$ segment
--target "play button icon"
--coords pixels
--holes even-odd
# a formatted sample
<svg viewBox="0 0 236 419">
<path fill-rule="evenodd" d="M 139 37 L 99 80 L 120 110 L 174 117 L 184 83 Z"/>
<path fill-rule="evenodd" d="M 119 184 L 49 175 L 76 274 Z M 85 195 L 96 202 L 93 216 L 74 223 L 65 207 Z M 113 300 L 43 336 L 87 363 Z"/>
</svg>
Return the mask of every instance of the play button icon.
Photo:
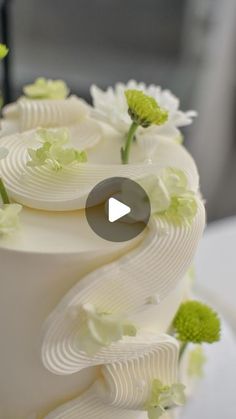
<svg viewBox="0 0 236 419">
<path fill-rule="evenodd" d="M 108 216 L 109 222 L 113 223 L 131 212 L 131 208 L 118 200 L 114 198 L 109 198 L 108 203 Z"/>
<path fill-rule="evenodd" d="M 104 239 L 115 242 L 121 242 L 130 240 L 139 235 L 145 228 L 149 221 L 151 208 L 149 199 L 146 193 L 139 183 L 124 177 L 113 177 L 104 180 L 96 185 L 92 190 L 88 196 L 85 210 L 88 223 L 95 233 Z"/>
</svg>

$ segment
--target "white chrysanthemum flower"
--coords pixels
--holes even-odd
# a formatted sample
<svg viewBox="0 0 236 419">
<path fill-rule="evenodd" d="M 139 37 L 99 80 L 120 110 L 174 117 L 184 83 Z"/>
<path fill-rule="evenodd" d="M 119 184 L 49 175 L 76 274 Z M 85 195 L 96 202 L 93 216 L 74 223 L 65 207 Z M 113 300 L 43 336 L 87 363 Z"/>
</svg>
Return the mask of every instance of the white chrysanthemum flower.
<svg viewBox="0 0 236 419">
<path fill-rule="evenodd" d="M 12 232 L 19 226 L 19 214 L 22 210 L 22 206 L 18 204 L 8 204 L 10 205 L 5 205 L 1 208 L 0 209 L 0 235 L 13 233 Z"/>
<path fill-rule="evenodd" d="M 147 128 L 139 127 L 137 134 L 138 137 L 156 136 L 165 137 L 177 140 L 181 135 L 178 128 L 191 124 L 193 119 L 198 114 L 194 111 L 188 111 L 184 112 L 179 109 L 180 104 L 179 99 L 168 90 L 162 90 L 159 86 L 151 85 L 148 86 L 143 83 L 138 83 L 131 79 L 127 84 L 117 83 L 114 88 L 110 87 L 105 91 L 103 91 L 96 86 L 92 84 L 91 92 L 94 108 L 92 112 L 94 117 L 110 125 L 115 129 L 122 134 L 126 134 L 132 122 L 128 112 L 128 107 L 126 98 L 124 92 L 128 89 L 134 89 L 143 91 L 146 94 L 153 97 L 157 102 L 160 107 L 168 111 L 168 119 L 166 123 L 160 126 L 154 125 Z"/>
</svg>

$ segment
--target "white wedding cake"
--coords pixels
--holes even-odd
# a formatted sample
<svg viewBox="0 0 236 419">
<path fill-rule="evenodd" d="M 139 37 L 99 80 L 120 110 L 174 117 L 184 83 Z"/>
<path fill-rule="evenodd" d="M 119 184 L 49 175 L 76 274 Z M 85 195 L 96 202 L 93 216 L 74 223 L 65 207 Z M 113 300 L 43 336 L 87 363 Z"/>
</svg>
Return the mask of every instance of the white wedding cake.
<svg viewBox="0 0 236 419">
<path fill-rule="evenodd" d="M 205 225 L 205 209 L 199 190 L 199 176 L 194 161 L 181 143 L 180 127 L 191 123 L 195 112 L 180 112 L 178 99 L 168 91 L 132 81 L 126 85 L 120 84 L 103 92 L 95 86 L 91 88 L 93 106 L 70 94 L 64 82 L 39 79 L 33 85 L 25 86 L 23 98 L 3 109 L 0 144 L 0 167 L 2 204 L 0 210 L 0 328 L 1 332 L 0 419 L 134 419 L 181 418 L 181 409 L 204 360 L 204 356 L 199 345 L 204 342 L 211 343 L 219 339 L 219 318 L 209 307 L 192 299 L 192 266 L 195 253 Z M 151 217 L 145 230 L 134 239 L 122 242 L 108 241 L 95 234 L 87 222 L 85 211 L 86 200 L 91 190 L 100 182 L 115 176 L 129 178 L 141 185 L 147 191 L 151 204 Z"/>
</svg>

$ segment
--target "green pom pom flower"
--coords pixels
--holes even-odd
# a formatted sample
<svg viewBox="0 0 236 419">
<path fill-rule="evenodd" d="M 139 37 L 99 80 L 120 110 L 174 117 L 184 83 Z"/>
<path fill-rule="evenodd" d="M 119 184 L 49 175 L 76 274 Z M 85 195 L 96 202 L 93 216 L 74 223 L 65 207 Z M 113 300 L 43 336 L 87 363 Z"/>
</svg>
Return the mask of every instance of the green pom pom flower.
<svg viewBox="0 0 236 419">
<path fill-rule="evenodd" d="M 145 128 L 153 124 L 158 125 L 162 125 L 167 121 L 168 117 L 168 112 L 159 106 L 154 98 L 145 94 L 139 90 L 126 90 L 125 94 L 128 106 L 128 111 L 131 118 L 136 124 L 140 125 Z"/>
<path fill-rule="evenodd" d="M 23 91 L 25 95 L 28 99 L 42 99 L 61 100 L 65 99 L 68 95 L 69 94 L 69 90 L 66 84 L 63 80 L 54 80 L 42 78 L 37 78 L 33 84 L 26 85 L 23 89 Z"/>
<path fill-rule="evenodd" d="M 221 329 L 220 320 L 217 313 L 211 308 L 205 304 L 198 301 L 187 301 L 181 305 L 174 320 L 173 325 L 176 332 L 177 339 L 185 343 L 190 342 L 198 344 L 204 343 L 209 343 L 211 344 L 220 340 L 220 331 Z"/>
<path fill-rule="evenodd" d="M 9 50 L 6 45 L 5 45 L 1 43 L 0 44 L 0 59 L 1 59 L 5 58 L 9 51 Z"/>
<path fill-rule="evenodd" d="M 69 133 L 67 129 L 62 128 L 62 129 L 55 130 L 39 129 L 37 133 L 43 145 L 37 149 L 28 148 L 28 152 L 30 159 L 27 163 L 27 166 L 34 167 L 47 166 L 51 168 L 55 171 L 58 171 L 64 168 L 69 166 L 73 166 L 87 161 L 87 156 L 85 151 L 80 151 L 76 149 L 67 147 L 69 143 Z"/>
<path fill-rule="evenodd" d="M 131 147 L 136 131 L 139 126 L 146 128 L 152 125 L 162 125 L 167 121 L 168 117 L 168 112 L 160 107 L 154 98 L 145 94 L 142 91 L 129 89 L 124 92 L 127 101 L 128 107 L 128 112 L 133 122 L 132 123 L 128 132 L 126 140 L 125 146 L 121 148 L 121 158 L 123 164 L 127 164 L 129 160 L 129 156 Z"/>
<path fill-rule="evenodd" d="M 150 398 L 144 406 L 148 413 L 148 419 L 158 419 L 167 411 L 165 410 L 174 406 L 180 406 L 184 405 L 186 400 L 184 392 L 185 386 L 180 383 L 174 384 L 170 386 L 163 385 L 160 380 L 154 379 L 152 383 L 151 393 Z"/>
</svg>

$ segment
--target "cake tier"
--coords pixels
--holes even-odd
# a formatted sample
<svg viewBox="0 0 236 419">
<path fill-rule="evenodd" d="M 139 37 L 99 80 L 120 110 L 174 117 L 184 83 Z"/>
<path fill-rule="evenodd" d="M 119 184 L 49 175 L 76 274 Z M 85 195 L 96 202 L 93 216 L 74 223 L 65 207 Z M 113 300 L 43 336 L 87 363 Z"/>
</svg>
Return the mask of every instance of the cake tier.
<svg viewBox="0 0 236 419">
<path fill-rule="evenodd" d="M 21 224 L 21 229 L 12 236 L 1 238 L 0 261 L 1 270 L 0 293 L 0 323 L 1 337 L 0 356 L 1 362 L 0 397 L 0 419 L 26 419 L 31 418 L 31 414 L 35 413 L 37 419 L 41 419 L 49 412 L 58 406 L 75 397 L 92 383 L 96 377 L 97 369 L 87 369 L 77 374 L 62 376 L 51 374 L 44 366 L 41 359 L 42 329 L 43 324 L 54 308 L 64 296 L 85 274 L 111 262 L 138 245 L 140 238 L 136 239 L 131 243 L 116 244 L 103 240 L 93 233 L 85 220 L 83 210 L 71 213 L 47 213 L 25 208 L 22 213 Z M 186 280 L 183 280 L 161 305 L 152 308 L 152 313 L 142 319 L 144 323 L 152 330 L 165 331 L 186 292 Z"/>
<path fill-rule="evenodd" d="M 49 418 L 72 418 L 71 405 L 63 404 L 72 400 L 73 411 L 84 409 L 84 416 L 93 419 L 97 418 L 97 410 L 87 403 L 80 405 L 80 400 L 98 400 L 103 419 L 115 417 L 118 408 L 117 418 L 129 419 L 133 409 L 142 409 L 144 400 L 150 390 L 150 382 L 159 371 L 164 383 L 171 384 L 176 378 L 178 344 L 176 340 L 166 335 L 177 308 L 185 297 L 187 288 L 185 274 L 191 264 L 205 224 L 205 213 L 200 198 L 196 197 L 198 210 L 191 226 L 185 224 L 175 225 L 162 218 L 153 217 L 146 231 L 134 240 L 126 243 L 110 243 L 96 236 L 90 229 L 86 221 L 83 207 L 88 193 L 97 182 L 111 176 L 126 176 L 137 179 L 148 173 L 160 174 L 164 167 L 177 167 L 185 172 L 191 191 L 198 194 L 198 174 L 193 160 L 182 146 L 171 141 L 158 139 L 151 160 L 146 161 L 143 146 L 137 143 L 134 147 L 131 158 L 131 165 L 123 166 L 119 164 L 120 139 L 111 132 L 104 133 L 99 144 L 87 145 L 92 136 L 84 135 L 72 138 L 76 145 L 83 144 L 88 148 L 89 164 L 83 165 L 79 171 L 68 171 L 65 179 L 51 175 L 48 169 L 31 170 L 26 166 L 28 145 L 35 142 L 34 131 L 2 138 L 1 143 L 10 149 L 9 155 L 0 165 L 6 185 L 12 197 L 25 206 L 21 215 L 21 229 L 11 236 L 0 238 L 0 250 L 1 282 L 0 323 L 3 343 L 0 348 L 0 357 L 3 366 L 0 381 L 0 414 L 3 419 L 26 419 L 34 417 L 41 419 L 51 412 Z M 79 330 L 80 325 L 74 316 L 74 308 L 86 303 L 91 303 L 105 311 L 122 311 L 138 325 L 139 336 L 130 341 L 123 340 L 92 357 L 85 355 L 74 343 L 74 332 Z M 144 379 L 144 385 L 139 400 L 125 400 L 124 386 L 128 397 L 135 391 L 127 383 L 132 383 L 132 362 L 138 362 L 141 380 L 154 351 L 152 373 Z M 94 391 L 92 383 L 96 386 L 101 376 L 108 377 L 108 368 L 113 378 L 113 398 L 107 394 Z M 116 369 L 116 362 L 121 363 L 121 375 L 115 376 L 111 369 Z M 116 406 L 116 394 L 120 395 L 120 404 Z M 169 369 L 170 356 L 173 358 L 173 368 Z M 89 387 L 81 398 L 77 396 Z M 160 365 L 167 365 L 161 373 Z M 127 369 L 128 381 L 123 369 Z M 147 413 L 139 412 L 140 418 Z M 146 337 L 150 333 L 150 342 Z M 62 405 L 60 410 L 53 411 Z"/>
</svg>

